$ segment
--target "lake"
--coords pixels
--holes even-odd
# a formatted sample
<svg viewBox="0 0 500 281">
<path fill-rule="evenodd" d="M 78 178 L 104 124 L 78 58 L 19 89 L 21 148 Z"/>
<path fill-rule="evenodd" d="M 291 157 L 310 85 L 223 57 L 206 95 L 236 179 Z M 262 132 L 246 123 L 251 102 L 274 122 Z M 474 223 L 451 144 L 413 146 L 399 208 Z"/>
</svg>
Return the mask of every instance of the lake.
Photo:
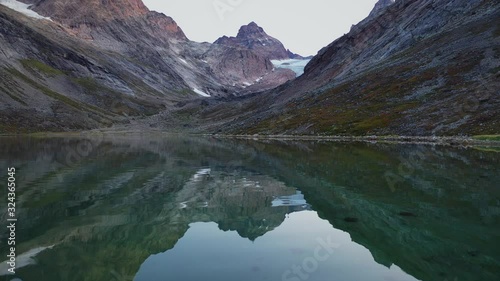
<svg viewBox="0 0 500 281">
<path fill-rule="evenodd" d="M 500 280 L 500 154 L 497 149 L 423 145 L 310 141 L 235 140 L 204 137 L 145 135 L 111 136 L 94 135 L 83 137 L 0 137 L 0 180 L 5 187 L 9 181 L 8 168 L 15 167 L 16 266 L 14 275 L 8 273 L 9 265 L 4 261 L 0 266 L 0 280 L 30 281 L 83 280 L 93 281 L 234 280 L 388 281 L 423 280 L 427 281 Z M 11 234 L 7 227 L 7 192 L 3 187 L 1 204 L 1 260 L 7 260 L 10 250 L 5 244 Z"/>
</svg>

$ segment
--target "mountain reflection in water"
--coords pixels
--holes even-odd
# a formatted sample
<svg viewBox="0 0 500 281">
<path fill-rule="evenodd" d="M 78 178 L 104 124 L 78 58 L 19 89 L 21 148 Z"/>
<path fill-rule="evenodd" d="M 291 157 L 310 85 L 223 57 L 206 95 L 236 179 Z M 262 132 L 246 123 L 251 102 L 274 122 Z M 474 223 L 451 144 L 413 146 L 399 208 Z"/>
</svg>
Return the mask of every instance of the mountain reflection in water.
<svg viewBox="0 0 500 281">
<path fill-rule="evenodd" d="M 499 153 L 472 149 L 427 146 L 344 143 L 244 141 L 203 138 L 144 136 L 112 137 L 95 136 L 83 138 L 0 138 L 0 168 L 4 171 L 10 166 L 16 167 L 18 213 L 17 246 L 18 260 L 17 277 L 24 281 L 64 280 L 314 280 L 498 280 L 500 264 L 499 231 L 500 199 Z M 318 250 L 324 243 L 336 246 Z M 8 251 L 2 247 L 1 254 L 5 257 Z M 8 233 L 2 229 L 2 242 Z M 7 206 L 1 202 L 2 214 Z"/>
</svg>

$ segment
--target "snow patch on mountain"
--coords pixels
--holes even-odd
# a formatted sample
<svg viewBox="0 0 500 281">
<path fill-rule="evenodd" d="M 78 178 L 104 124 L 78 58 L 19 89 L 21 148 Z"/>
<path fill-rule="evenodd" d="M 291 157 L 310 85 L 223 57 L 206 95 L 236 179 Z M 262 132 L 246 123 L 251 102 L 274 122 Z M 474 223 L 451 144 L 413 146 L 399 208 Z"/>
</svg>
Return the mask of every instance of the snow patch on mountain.
<svg viewBox="0 0 500 281">
<path fill-rule="evenodd" d="M 14 0 L 0 0 L 0 4 L 1 4 L 11 9 L 21 13 L 27 16 L 38 19 L 42 19 L 51 20 L 50 18 L 42 16 L 34 11 L 30 9 L 30 5 Z"/>
<path fill-rule="evenodd" d="M 210 95 L 196 88 L 194 88 L 193 91 L 201 96 L 206 97 L 210 97 Z"/>
</svg>

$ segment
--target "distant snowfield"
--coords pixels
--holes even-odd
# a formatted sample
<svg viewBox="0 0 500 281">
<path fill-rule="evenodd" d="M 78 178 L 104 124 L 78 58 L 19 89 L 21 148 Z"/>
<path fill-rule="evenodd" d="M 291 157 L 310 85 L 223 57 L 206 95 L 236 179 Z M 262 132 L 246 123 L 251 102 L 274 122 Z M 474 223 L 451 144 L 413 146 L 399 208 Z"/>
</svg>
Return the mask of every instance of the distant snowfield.
<svg viewBox="0 0 500 281">
<path fill-rule="evenodd" d="M 210 97 L 210 96 L 209 94 L 205 93 L 202 91 L 196 88 L 194 88 L 193 91 L 201 96 L 206 97 Z"/>
<path fill-rule="evenodd" d="M 50 20 L 50 18 L 42 16 L 34 11 L 29 9 L 30 5 L 14 0 L 0 0 L 0 4 L 1 4 L 11 9 L 19 12 L 27 16 L 38 19 L 45 19 Z"/>
<path fill-rule="evenodd" d="M 284 68 L 293 70 L 296 74 L 298 76 L 302 75 L 304 73 L 304 69 L 307 64 L 310 60 L 309 59 L 305 60 L 295 59 L 289 59 L 285 60 L 271 60 L 271 61 L 276 68 Z"/>
</svg>

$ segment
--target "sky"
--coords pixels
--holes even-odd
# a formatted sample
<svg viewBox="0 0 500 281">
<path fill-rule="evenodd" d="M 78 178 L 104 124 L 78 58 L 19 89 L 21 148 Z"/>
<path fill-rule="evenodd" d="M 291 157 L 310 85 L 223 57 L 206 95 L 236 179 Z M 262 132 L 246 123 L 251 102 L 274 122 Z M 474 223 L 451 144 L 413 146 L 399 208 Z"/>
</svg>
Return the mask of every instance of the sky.
<svg viewBox="0 0 500 281">
<path fill-rule="evenodd" d="M 254 21 L 265 30 L 267 34 L 276 38 L 292 51 L 304 56 L 314 55 L 322 48 L 349 31 L 352 25 L 357 23 L 366 17 L 378 0 L 242 0 L 142 0 L 150 10 L 161 12 L 173 18 L 183 30 L 189 39 L 199 42 L 212 42 L 223 35 L 235 37 L 240 27 Z"/>
</svg>

